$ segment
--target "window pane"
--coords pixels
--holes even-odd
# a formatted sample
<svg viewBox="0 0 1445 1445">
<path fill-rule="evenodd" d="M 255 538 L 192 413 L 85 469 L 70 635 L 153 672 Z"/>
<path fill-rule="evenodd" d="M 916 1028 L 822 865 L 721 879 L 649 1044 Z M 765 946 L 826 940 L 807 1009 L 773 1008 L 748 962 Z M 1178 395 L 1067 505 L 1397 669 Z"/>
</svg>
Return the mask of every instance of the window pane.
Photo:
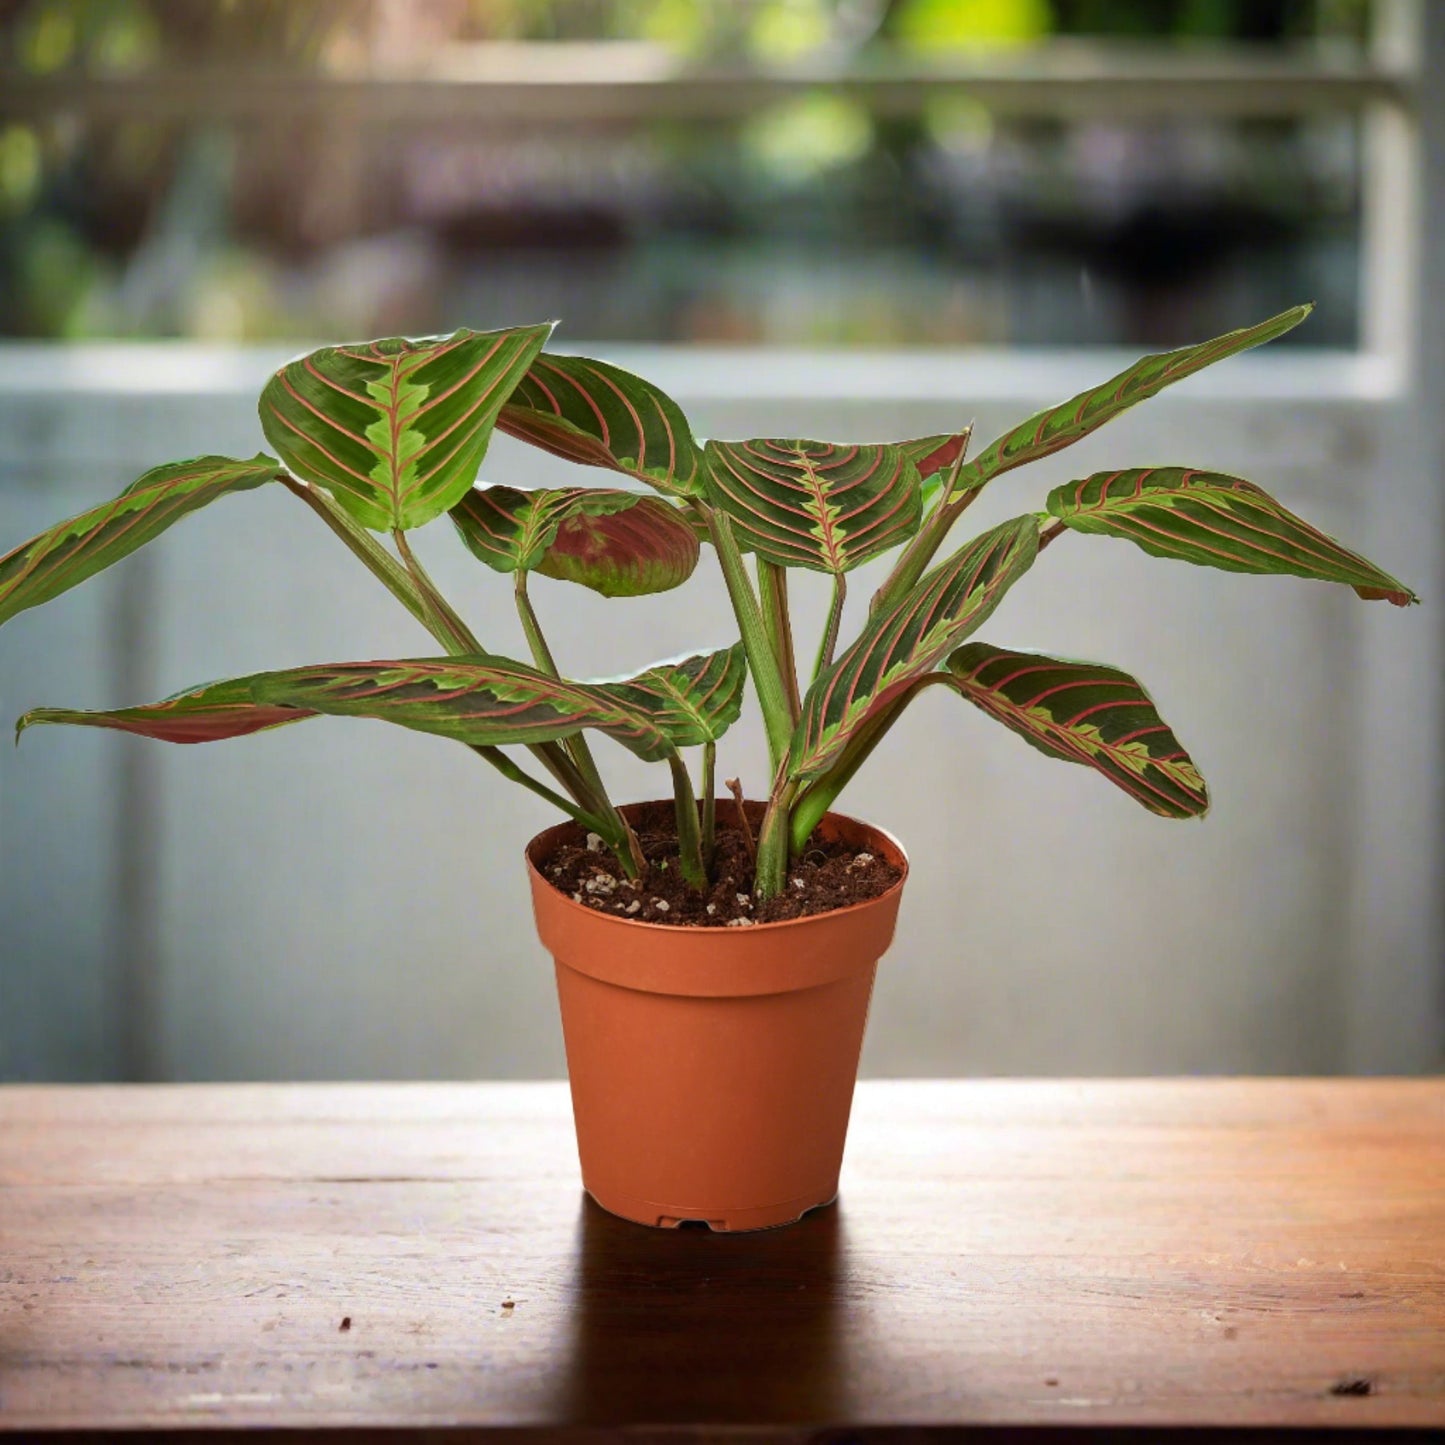
<svg viewBox="0 0 1445 1445">
<path fill-rule="evenodd" d="M 55 81 L 56 106 L 0 120 L 0 334 L 267 339 L 414 332 L 561 316 L 572 339 L 838 346 L 1166 342 L 1243 323 L 1307 298 L 1320 307 L 1295 344 L 1353 345 L 1358 331 L 1361 118 L 1350 108 L 1254 119 L 1202 115 L 1037 117 L 992 111 L 960 88 L 932 87 L 904 112 L 836 86 L 791 87 L 768 103 L 702 119 L 643 108 L 632 117 L 516 125 L 488 123 L 481 105 L 442 121 L 411 84 L 368 90 L 365 104 L 330 99 L 337 79 L 427 77 L 439 84 L 564 53 L 590 74 L 654 63 L 734 66 L 743 75 L 781 62 L 860 70 L 879 61 L 920 69 L 976 54 L 1089 54 L 1100 64 L 1145 53 L 1298 56 L 1359 54 L 1363 4 L 1096 0 L 771 0 L 727 5 L 691 0 L 296 5 L 37 0 L 0 9 L 5 69 Z M 217 103 L 213 120 L 147 104 L 144 83 L 225 61 L 218 87 L 244 85 L 244 69 L 283 67 L 307 107 L 270 120 L 244 104 Z M 123 77 L 134 87 L 130 109 L 96 111 L 86 88 Z"/>
</svg>

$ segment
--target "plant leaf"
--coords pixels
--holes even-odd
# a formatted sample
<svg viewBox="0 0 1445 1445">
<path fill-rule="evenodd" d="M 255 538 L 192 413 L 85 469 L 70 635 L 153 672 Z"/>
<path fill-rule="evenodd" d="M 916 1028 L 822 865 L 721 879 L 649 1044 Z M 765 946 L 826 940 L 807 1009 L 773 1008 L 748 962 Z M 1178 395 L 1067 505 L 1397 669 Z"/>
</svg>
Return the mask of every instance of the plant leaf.
<svg viewBox="0 0 1445 1445">
<path fill-rule="evenodd" d="M 1178 819 L 1203 816 L 1210 804 L 1204 780 L 1142 686 L 1126 672 L 1104 665 L 1000 648 L 981 642 L 969 642 L 955 651 L 946 661 L 956 691 L 1048 756 L 1094 768 L 1153 814 Z"/>
<path fill-rule="evenodd" d="M 922 516 L 918 469 L 899 447 L 889 444 L 836 444 L 802 440 L 757 439 L 738 443 L 706 443 L 708 498 L 731 517 L 740 546 L 775 564 L 840 574 L 907 540 L 918 528 Z"/>
<path fill-rule="evenodd" d="M 255 677 L 241 677 L 192 687 L 153 704 L 121 709 L 92 711 L 45 708 L 30 710 L 16 724 L 16 738 L 28 727 L 38 724 L 66 724 L 118 730 L 156 740 L 185 744 L 225 740 L 298 721 L 316 715 L 310 711 L 289 706 L 256 703 L 251 690 Z"/>
<path fill-rule="evenodd" d="M 474 487 L 450 512 L 467 547 L 481 560 L 499 571 L 534 570 L 549 577 L 576 582 L 608 597 L 631 596 L 670 590 L 684 583 L 696 568 L 700 549 L 696 533 L 675 506 L 660 499 L 618 489 L 540 489 L 528 491 L 502 486 Z"/>
<path fill-rule="evenodd" d="M 151 469 L 113 500 L 56 525 L 0 558 L 0 624 L 27 608 L 47 602 L 140 548 L 191 512 L 228 493 L 252 489 L 276 478 L 280 464 L 273 458 L 260 453 L 248 461 L 212 456 L 167 464 Z"/>
<path fill-rule="evenodd" d="M 954 464 L 965 453 L 971 436 L 972 428 L 971 424 L 959 433 L 932 436 L 898 443 L 898 448 L 916 465 L 921 479 L 926 480 Z"/>
<path fill-rule="evenodd" d="M 503 409 L 497 423 L 501 431 L 565 459 L 622 472 L 673 496 L 702 496 L 702 453 L 679 406 L 654 384 L 610 364 L 578 356 L 549 354 L 537 357 Z"/>
<path fill-rule="evenodd" d="M 1126 538 L 1150 554 L 1240 573 L 1285 574 L 1352 585 L 1361 596 L 1406 605 L 1419 599 L 1406 586 L 1293 514 L 1256 485 L 1233 476 L 1185 468 L 1169 467 L 1102 472 L 1055 489 L 1047 499 L 1048 512 L 1075 531 Z"/>
<path fill-rule="evenodd" d="M 417 528 L 454 506 L 474 480 L 499 412 L 552 330 L 551 324 L 480 333 L 463 329 L 446 338 L 393 338 L 319 350 L 283 366 L 264 387 L 259 408 L 264 433 L 297 476 L 326 487 L 354 520 L 376 531 Z"/>
<path fill-rule="evenodd" d="M 667 733 L 654 719 L 616 696 L 611 685 L 568 682 L 504 658 L 483 656 L 328 664 L 260 675 L 252 681 L 252 695 L 258 702 L 309 709 L 322 714 L 372 718 L 474 745 L 532 744 L 562 739 L 586 727 L 601 731 L 647 761 L 657 761 L 675 752 Z"/>
<path fill-rule="evenodd" d="M 685 583 L 696 568 L 701 548 L 695 532 L 674 506 L 659 498 L 620 493 L 628 499 L 627 504 L 597 505 L 586 494 L 575 509 L 560 522 L 555 539 L 536 569 L 541 575 L 577 583 L 608 597 L 634 596 L 669 591 Z"/>
<path fill-rule="evenodd" d="M 609 690 L 622 701 L 650 715 L 678 748 L 716 742 L 739 717 L 747 675 L 745 654 L 741 641 L 726 649 L 656 665 L 634 678 L 610 685 Z"/>
<path fill-rule="evenodd" d="M 978 488 L 995 476 L 1053 454 L 1078 441 L 1140 401 L 1218 361 L 1274 339 L 1291 330 L 1310 314 L 1313 304 L 1295 307 L 1263 322 L 1193 346 L 1146 356 L 1107 382 L 1033 416 L 991 444 L 962 469 L 953 490 L 953 496 Z"/>
<path fill-rule="evenodd" d="M 483 563 L 503 573 L 537 569 L 555 539 L 558 527 L 574 505 L 582 489 L 543 489 L 525 490 L 499 485 L 472 487 L 450 510 L 451 518 L 467 548 Z M 608 498 L 632 496 L 617 490 L 593 494 Z"/>
<path fill-rule="evenodd" d="M 960 642 L 987 619 L 1010 586 L 1031 566 L 1038 548 L 1038 524 L 1031 514 L 1004 523 L 981 535 L 923 577 L 894 607 L 871 617 L 860 637 L 809 687 L 790 747 L 789 778 L 806 781 L 828 769 L 857 729 L 914 680 L 933 670 Z"/>
</svg>

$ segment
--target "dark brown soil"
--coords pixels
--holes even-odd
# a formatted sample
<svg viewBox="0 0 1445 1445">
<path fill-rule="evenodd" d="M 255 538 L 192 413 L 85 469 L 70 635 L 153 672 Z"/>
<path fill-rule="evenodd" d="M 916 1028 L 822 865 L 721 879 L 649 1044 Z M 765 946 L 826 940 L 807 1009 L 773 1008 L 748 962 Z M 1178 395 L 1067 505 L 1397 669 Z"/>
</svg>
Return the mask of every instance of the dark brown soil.
<svg viewBox="0 0 1445 1445">
<path fill-rule="evenodd" d="M 788 920 L 829 911 L 878 897 L 898 881 L 902 872 L 880 856 L 816 837 L 802 858 L 790 869 L 784 893 L 764 902 L 752 898 L 753 862 L 742 834 L 735 826 L 735 810 L 727 800 L 718 800 L 717 835 L 710 887 L 696 892 L 681 878 L 675 822 L 669 805 L 646 809 L 633 821 L 648 867 L 643 878 L 629 881 L 615 856 L 592 834 L 586 842 L 564 843 L 540 866 L 543 876 L 578 902 L 602 912 L 638 921 L 701 927 L 741 926 Z"/>
</svg>

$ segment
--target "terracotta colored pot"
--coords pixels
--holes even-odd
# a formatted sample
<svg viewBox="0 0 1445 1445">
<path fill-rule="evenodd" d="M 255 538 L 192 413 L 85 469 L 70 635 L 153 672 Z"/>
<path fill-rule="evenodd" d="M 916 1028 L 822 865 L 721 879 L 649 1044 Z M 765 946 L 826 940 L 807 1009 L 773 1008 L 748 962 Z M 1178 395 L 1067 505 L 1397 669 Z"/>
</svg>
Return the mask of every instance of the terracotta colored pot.
<svg viewBox="0 0 1445 1445">
<path fill-rule="evenodd" d="M 896 885 L 874 900 L 811 917 L 744 928 L 699 928 L 642 923 L 588 909 L 554 887 L 540 872 L 557 846 L 582 836 L 574 823 L 539 833 L 526 850 L 540 940 L 554 956 L 584 1188 L 605 1210 L 656 1227 L 702 1220 L 716 1230 L 745 1230 L 785 1224 L 835 1197 L 876 962 L 891 943 L 908 861 L 902 847 L 888 834 L 845 816 L 828 814 L 819 827 L 824 834 L 887 858 L 905 873 Z"/>
</svg>

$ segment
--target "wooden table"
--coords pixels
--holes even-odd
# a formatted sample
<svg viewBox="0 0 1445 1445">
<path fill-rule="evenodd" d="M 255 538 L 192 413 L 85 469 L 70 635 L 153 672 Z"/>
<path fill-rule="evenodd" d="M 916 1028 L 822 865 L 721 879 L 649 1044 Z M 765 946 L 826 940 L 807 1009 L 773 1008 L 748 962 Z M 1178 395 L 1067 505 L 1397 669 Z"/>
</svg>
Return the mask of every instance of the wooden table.
<svg viewBox="0 0 1445 1445">
<path fill-rule="evenodd" d="M 840 1202 L 785 1230 L 745 1235 L 653 1231 L 607 1216 L 581 1196 L 564 1084 L 0 1088 L 0 1425 L 78 1430 L 150 1427 L 591 1427 L 623 1425 L 761 1427 L 750 1439 L 794 1438 L 825 1426 L 1445 1427 L 1445 1081 L 1195 1081 L 870 1083 L 860 1086 Z"/>
</svg>

